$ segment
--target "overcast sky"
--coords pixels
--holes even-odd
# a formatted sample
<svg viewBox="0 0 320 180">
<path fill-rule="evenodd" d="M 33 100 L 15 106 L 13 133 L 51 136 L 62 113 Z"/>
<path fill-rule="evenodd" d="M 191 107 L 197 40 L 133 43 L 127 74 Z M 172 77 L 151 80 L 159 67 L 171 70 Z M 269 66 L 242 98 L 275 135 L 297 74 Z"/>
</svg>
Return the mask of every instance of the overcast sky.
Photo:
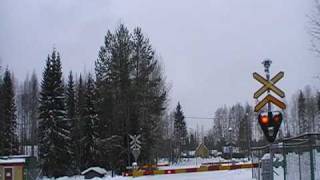
<svg viewBox="0 0 320 180">
<path fill-rule="evenodd" d="M 76 72 L 92 71 L 97 57 L 99 47 L 103 44 L 105 34 L 108 29 L 114 30 L 120 23 L 124 23 L 131 30 L 138 25 L 149 38 L 157 52 L 161 56 L 168 82 L 171 86 L 170 96 L 171 108 L 180 100 L 186 116 L 212 117 L 216 108 L 225 104 L 230 105 L 237 102 L 248 102 L 254 106 L 253 92 L 259 88 L 259 84 L 252 79 L 252 71 L 263 73 L 262 60 L 269 57 L 273 62 L 271 72 L 275 73 L 281 70 L 285 71 L 285 77 L 278 86 L 286 91 L 288 99 L 297 90 L 309 84 L 313 87 L 320 82 L 313 77 L 319 73 L 320 58 L 315 56 L 310 50 L 311 44 L 308 32 L 309 22 L 308 15 L 312 15 L 313 7 L 313 0 L 196 0 L 46 0 L 0 0 L 0 54 L 1 64 L 12 70 L 19 81 L 25 79 L 26 74 L 34 70 L 41 75 L 47 55 L 55 47 L 60 51 L 65 75 L 71 69 Z M 192 127 L 204 125 L 206 129 L 212 125 L 210 120 L 190 120 L 186 122 Z"/>
</svg>

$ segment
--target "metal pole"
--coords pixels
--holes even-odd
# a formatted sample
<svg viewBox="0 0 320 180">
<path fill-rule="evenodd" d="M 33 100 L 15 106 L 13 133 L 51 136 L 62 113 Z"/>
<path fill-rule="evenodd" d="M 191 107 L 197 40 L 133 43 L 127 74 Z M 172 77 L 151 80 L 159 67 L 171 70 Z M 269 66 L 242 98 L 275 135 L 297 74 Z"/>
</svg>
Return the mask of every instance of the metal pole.
<svg viewBox="0 0 320 180">
<path fill-rule="evenodd" d="M 302 180 L 301 167 L 301 162 L 300 153 L 300 149 L 299 152 L 299 180 Z"/>
<path fill-rule="evenodd" d="M 287 164 L 286 155 L 285 142 L 283 142 L 282 147 L 283 161 L 283 166 L 284 172 L 283 170 L 284 174 L 284 180 L 287 180 Z"/>
<path fill-rule="evenodd" d="M 262 62 L 263 66 L 264 64 L 266 76 L 267 81 L 270 81 L 270 73 L 269 69 L 271 65 L 272 61 L 268 59 L 267 59 Z M 273 174 L 273 155 L 274 157 L 272 149 L 272 143 L 270 143 L 270 169 L 271 173 L 270 180 L 273 180 L 274 179 Z M 268 108 L 268 113 L 272 111 L 271 104 L 269 101 L 267 108 Z M 270 94 L 270 90 L 267 91 L 268 95 Z"/>
<path fill-rule="evenodd" d="M 230 147 L 229 152 L 230 150 L 230 159 L 231 163 L 233 163 L 232 158 L 233 158 L 233 154 L 232 141 L 231 135 L 232 131 L 232 129 L 230 126 L 228 130 L 229 130 L 229 135 Z"/>
<path fill-rule="evenodd" d="M 315 180 L 315 176 L 314 169 L 315 171 L 314 162 L 313 148 L 312 143 L 313 145 L 313 140 L 312 138 L 314 137 L 310 136 L 309 135 L 309 140 L 310 156 L 310 162 L 311 176 L 311 180 Z"/>
</svg>

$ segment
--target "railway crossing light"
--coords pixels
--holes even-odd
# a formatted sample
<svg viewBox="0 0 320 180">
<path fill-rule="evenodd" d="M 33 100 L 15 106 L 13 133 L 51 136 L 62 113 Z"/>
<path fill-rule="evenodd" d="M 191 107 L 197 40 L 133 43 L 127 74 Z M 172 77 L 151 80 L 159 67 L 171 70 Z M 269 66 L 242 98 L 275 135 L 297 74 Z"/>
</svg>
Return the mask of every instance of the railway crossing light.
<svg viewBox="0 0 320 180">
<path fill-rule="evenodd" d="M 277 111 L 273 111 L 275 112 L 264 112 L 259 114 L 258 119 L 260 125 L 264 133 L 264 134 L 269 142 L 274 142 L 276 138 L 278 132 L 282 121 L 282 116 L 281 112 Z"/>
</svg>

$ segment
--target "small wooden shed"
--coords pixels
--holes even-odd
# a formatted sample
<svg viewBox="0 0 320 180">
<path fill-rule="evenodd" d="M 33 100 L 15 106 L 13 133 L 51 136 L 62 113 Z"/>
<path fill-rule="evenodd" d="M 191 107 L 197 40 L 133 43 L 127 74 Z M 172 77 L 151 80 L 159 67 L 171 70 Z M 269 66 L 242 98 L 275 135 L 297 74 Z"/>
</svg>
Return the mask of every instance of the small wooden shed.
<svg viewBox="0 0 320 180">
<path fill-rule="evenodd" d="M 209 152 L 208 148 L 203 144 L 205 143 L 201 143 L 196 149 L 195 154 L 196 157 L 207 158 L 209 157 Z"/>
<path fill-rule="evenodd" d="M 100 178 L 104 177 L 107 173 L 108 172 L 104 169 L 99 167 L 93 167 L 89 168 L 85 170 L 81 173 L 84 177 L 86 179 L 91 179 L 96 177 Z"/>
<path fill-rule="evenodd" d="M 19 157 L 20 158 L 12 157 L 0 157 L 0 180 L 25 180 L 25 175 L 24 171 L 26 160 L 27 159 L 23 158 Z"/>
</svg>

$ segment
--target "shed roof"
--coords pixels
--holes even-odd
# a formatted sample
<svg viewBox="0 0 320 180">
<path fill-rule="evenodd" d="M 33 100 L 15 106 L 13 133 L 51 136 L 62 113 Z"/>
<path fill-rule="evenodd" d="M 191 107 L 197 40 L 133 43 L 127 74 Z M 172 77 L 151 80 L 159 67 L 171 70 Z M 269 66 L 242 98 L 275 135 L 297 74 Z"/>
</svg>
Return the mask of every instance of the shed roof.
<svg viewBox="0 0 320 180">
<path fill-rule="evenodd" d="M 0 164 L 11 164 L 20 163 L 18 164 L 22 163 L 25 163 L 25 158 L 0 158 Z"/>
<path fill-rule="evenodd" d="M 107 174 L 107 171 L 104 169 L 100 167 L 93 167 L 89 168 L 85 170 L 81 173 L 83 175 L 89 172 L 90 171 L 94 171 L 98 173 L 103 175 Z"/>
</svg>

